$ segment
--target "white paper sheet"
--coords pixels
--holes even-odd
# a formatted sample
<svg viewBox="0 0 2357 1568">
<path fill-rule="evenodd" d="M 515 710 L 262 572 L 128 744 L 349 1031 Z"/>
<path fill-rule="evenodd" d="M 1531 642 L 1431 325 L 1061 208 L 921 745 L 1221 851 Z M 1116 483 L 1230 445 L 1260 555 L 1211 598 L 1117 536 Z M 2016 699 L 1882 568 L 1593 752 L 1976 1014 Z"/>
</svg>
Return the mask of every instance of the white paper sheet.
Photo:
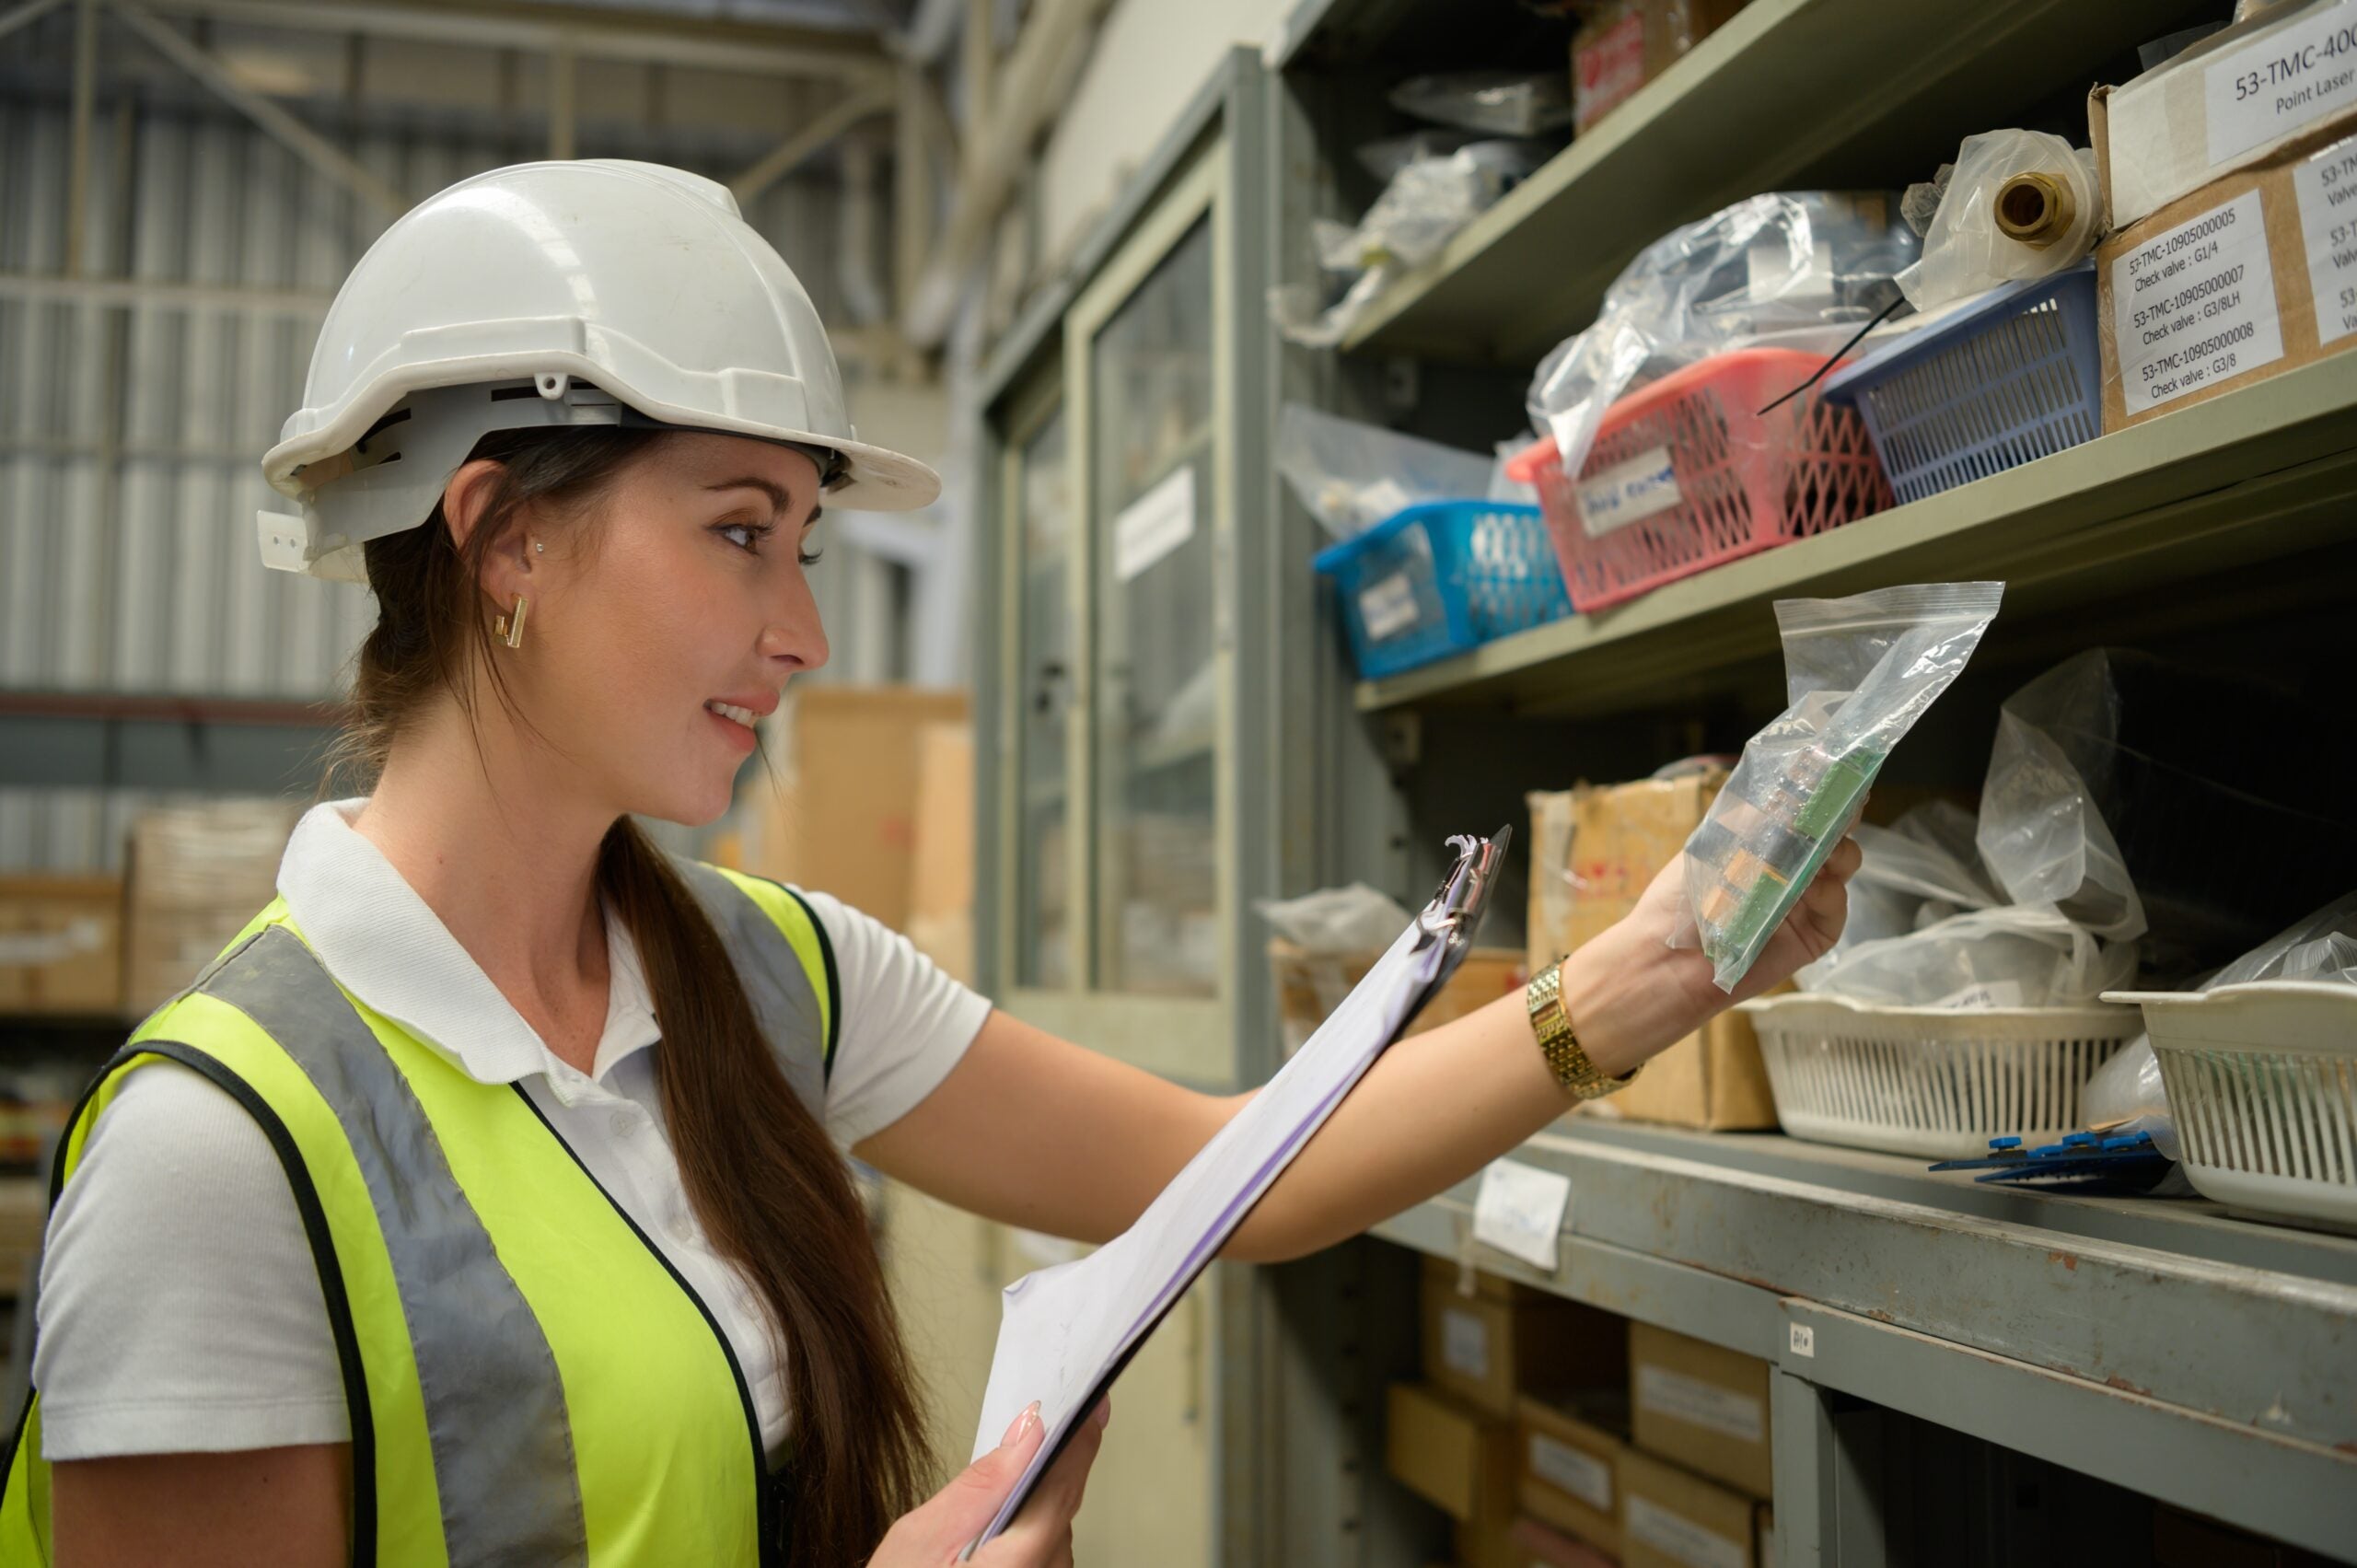
<svg viewBox="0 0 2357 1568">
<path fill-rule="evenodd" d="M 982 1540 L 1004 1529 L 1097 1390 L 1105 1385 L 1397 1034 L 1416 1000 L 1445 974 L 1450 943 L 1425 931 L 1419 918 L 1294 1057 L 1169 1184 L 1132 1228 L 1088 1257 L 1028 1274 L 1004 1291 L 1002 1328 L 979 1423 L 974 1457 L 992 1450 L 1024 1407 L 1038 1400 L 1048 1439 Z"/>
</svg>

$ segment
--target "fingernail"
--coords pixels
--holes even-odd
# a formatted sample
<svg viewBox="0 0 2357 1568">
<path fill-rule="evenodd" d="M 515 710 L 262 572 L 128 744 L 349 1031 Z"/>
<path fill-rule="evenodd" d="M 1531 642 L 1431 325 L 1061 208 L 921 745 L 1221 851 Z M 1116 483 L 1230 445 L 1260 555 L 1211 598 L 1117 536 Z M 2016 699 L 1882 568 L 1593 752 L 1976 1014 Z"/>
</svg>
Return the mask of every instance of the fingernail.
<svg viewBox="0 0 2357 1568">
<path fill-rule="evenodd" d="M 1020 1412 L 1007 1430 L 1003 1439 L 1002 1447 L 1009 1447 L 1016 1446 L 1028 1435 L 1029 1428 L 1039 1421 L 1039 1402 L 1035 1400 Z"/>
<path fill-rule="evenodd" d="M 1110 1412 L 1109 1399 L 1101 1400 L 1093 1416 L 1094 1423 L 1100 1432 L 1109 1427 Z"/>
</svg>

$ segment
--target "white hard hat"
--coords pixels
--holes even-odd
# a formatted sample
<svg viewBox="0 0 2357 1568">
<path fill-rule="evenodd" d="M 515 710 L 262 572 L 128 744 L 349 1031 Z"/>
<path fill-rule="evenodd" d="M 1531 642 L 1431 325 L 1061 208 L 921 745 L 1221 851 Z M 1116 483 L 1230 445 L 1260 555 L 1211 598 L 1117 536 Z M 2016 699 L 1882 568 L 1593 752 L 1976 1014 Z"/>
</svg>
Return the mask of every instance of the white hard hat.
<svg viewBox="0 0 2357 1568">
<path fill-rule="evenodd" d="M 356 263 L 328 312 L 311 361 L 304 400 L 262 462 L 271 485 L 302 504 L 301 516 L 260 515 L 261 554 L 268 566 L 364 582 L 363 543 L 424 523 L 477 439 L 493 430 L 546 425 L 666 425 L 747 436 L 794 445 L 819 460 L 830 505 L 875 512 L 916 509 L 937 497 L 940 480 L 924 463 L 855 440 L 830 342 L 812 302 L 777 252 L 742 218 L 726 187 L 677 168 L 615 159 L 514 165 L 466 180 L 428 199 L 392 225 Z"/>
</svg>

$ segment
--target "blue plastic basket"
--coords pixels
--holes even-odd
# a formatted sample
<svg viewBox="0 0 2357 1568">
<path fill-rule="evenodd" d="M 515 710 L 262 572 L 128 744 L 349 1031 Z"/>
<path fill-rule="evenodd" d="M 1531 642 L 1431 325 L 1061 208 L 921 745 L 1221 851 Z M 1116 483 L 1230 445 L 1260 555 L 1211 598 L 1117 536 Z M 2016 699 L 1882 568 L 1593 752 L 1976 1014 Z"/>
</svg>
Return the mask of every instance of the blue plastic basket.
<svg viewBox="0 0 2357 1568">
<path fill-rule="evenodd" d="M 1919 500 L 2088 441 L 2101 433 L 2101 362 L 2096 331 L 2096 291 L 2093 268 L 2084 266 L 2051 277 L 2000 286 L 1959 311 L 1847 366 L 1826 380 L 1824 397 L 1829 402 L 1854 402 L 1864 419 L 1883 468 L 1900 503 Z"/>
<path fill-rule="evenodd" d="M 1538 506 L 1489 501 L 1447 501 L 1411 505 L 1351 540 L 1330 546 L 1314 558 L 1315 569 L 1336 579 L 1356 668 L 1364 678 L 1389 675 L 1571 613 L 1560 566 Z"/>
</svg>

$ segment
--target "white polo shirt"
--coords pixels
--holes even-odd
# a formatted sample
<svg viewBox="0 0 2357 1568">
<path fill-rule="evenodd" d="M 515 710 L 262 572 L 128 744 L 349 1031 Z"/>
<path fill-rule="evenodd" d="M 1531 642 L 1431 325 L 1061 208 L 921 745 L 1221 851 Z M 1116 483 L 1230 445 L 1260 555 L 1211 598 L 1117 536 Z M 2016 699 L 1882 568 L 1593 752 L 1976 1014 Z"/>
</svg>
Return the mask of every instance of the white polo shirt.
<svg viewBox="0 0 2357 1568">
<path fill-rule="evenodd" d="M 50 1226 L 41 1284 L 35 1380 L 41 1392 L 43 1451 L 50 1460 L 345 1442 L 352 1434 L 317 1270 L 284 1171 L 257 1123 L 220 1088 L 176 1063 L 157 1063 L 133 1074 L 95 1129 Z M 637 953 L 621 921 L 607 919 L 610 1001 L 590 1074 L 558 1061 L 424 902 L 351 821 L 365 799 L 316 806 L 297 825 L 279 871 L 278 889 L 319 958 L 344 987 L 484 1084 L 520 1084 L 605 1188 L 703 1298 L 737 1353 L 773 1458 L 788 1429 L 786 1384 L 751 1286 L 710 1247 L 691 1208 L 667 1133 L 651 1056 L 659 1036 Z M 819 892 L 804 893 L 836 956 L 842 1018 L 823 1118 L 842 1149 L 895 1122 L 942 1081 L 979 1032 L 990 1006 L 879 923 Z"/>
</svg>

